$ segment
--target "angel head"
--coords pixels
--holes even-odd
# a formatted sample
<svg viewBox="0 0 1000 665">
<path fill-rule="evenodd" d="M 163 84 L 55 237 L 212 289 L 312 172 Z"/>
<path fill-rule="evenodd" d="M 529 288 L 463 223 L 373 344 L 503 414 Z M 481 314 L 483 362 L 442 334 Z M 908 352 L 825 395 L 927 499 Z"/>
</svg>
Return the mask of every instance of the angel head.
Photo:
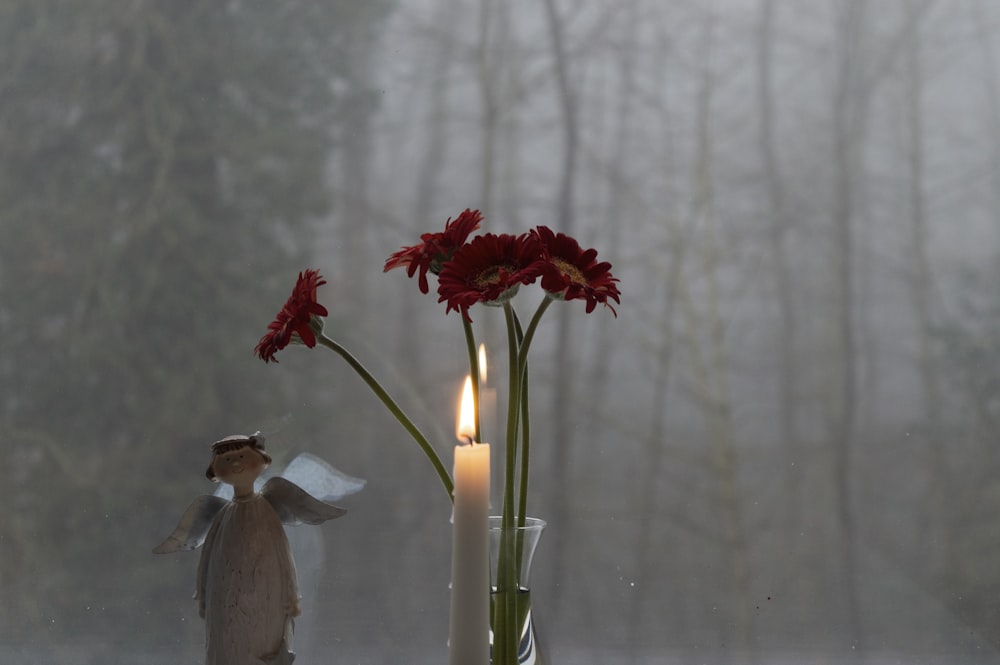
<svg viewBox="0 0 1000 665">
<path fill-rule="evenodd" d="M 264 449 L 264 438 L 258 433 L 250 436 L 242 435 L 229 436 L 212 444 L 212 459 L 205 476 L 214 482 L 224 482 L 234 486 L 236 495 L 252 493 L 254 480 L 269 466 L 272 460 Z"/>
</svg>

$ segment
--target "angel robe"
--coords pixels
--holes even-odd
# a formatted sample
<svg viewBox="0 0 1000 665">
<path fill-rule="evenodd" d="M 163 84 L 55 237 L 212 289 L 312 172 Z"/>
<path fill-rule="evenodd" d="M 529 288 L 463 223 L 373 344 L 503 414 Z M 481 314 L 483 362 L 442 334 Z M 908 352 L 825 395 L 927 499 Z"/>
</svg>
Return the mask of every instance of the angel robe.
<svg viewBox="0 0 1000 665">
<path fill-rule="evenodd" d="M 238 498 L 230 502 L 217 514 L 207 535 L 199 562 L 196 597 L 201 615 L 206 621 L 206 665 L 255 665 L 290 662 L 287 639 L 290 635 L 291 619 L 298 614 L 299 595 L 295 566 L 281 520 L 269 501 L 259 493 Z"/>
<path fill-rule="evenodd" d="M 302 453 L 288 467 L 285 472 L 304 480 L 322 500 L 285 478 L 276 475 L 263 483 L 259 493 L 232 500 L 213 495 L 200 495 L 188 507 L 174 531 L 152 551 L 158 554 L 193 550 L 204 544 L 199 563 L 195 596 L 206 625 L 206 665 L 291 665 L 295 655 L 290 651 L 291 619 L 299 614 L 297 577 L 288 541 L 282 525 L 317 525 L 344 515 L 346 510 L 325 502 L 355 493 L 365 485 L 364 481 L 345 475 L 314 456 Z"/>
</svg>

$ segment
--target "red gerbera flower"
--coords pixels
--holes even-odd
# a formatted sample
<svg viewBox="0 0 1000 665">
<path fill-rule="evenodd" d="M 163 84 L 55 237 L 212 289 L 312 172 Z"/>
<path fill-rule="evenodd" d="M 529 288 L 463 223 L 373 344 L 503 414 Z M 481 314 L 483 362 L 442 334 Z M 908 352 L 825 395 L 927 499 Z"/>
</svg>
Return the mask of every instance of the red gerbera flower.
<svg viewBox="0 0 1000 665">
<path fill-rule="evenodd" d="M 541 248 L 536 238 L 528 234 L 516 236 L 508 234 L 484 234 L 459 248 L 448 262 L 444 264 L 439 275 L 439 302 L 448 301 L 446 313 L 452 310 L 461 311 L 464 317 L 469 321 L 468 308 L 477 303 L 499 305 L 513 297 L 520 285 L 532 283 L 538 277 L 541 266 L 540 255 Z"/>
<path fill-rule="evenodd" d="M 316 344 L 315 333 L 311 325 L 314 316 L 328 316 L 328 310 L 316 301 L 317 287 L 326 283 L 317 270 L 309 269 L 300 273 L 292 293 L 278 314 L 275 320 L 268 325 L 268 332 L 259 340 L 254 353 L 266 362 L 273 361 L 278 362 L 275 356 L 276 352 L 286 347 L 289 343 L 299 341 L 312 349 Z"/>
<path fill-rule="evenodd" d="M 421 244 L 403 248 L 390 256 L 385 263 L 384 272 L 394 268 L 406 266 L 409 278 L 419 269 L 419 288 L 424 294 L 429 292 L 427 276 L 428 270 L 435 274 L 439 274 L 444 263 L 448 261 L 459 247 L 463 245 L 470 234 L 479 227 L 482 217 L 479 210 L 465 209 L 453 223 L 449 217 L 443 232 L 421 234 Z"/>
<path fill-rule="evenodd" d="M 596 261 L 597 251 L 593 249 L 583 250 L 575 239 L 562 233 L 556 234 L 546 226 L 540 226 L 530 232 L 541 243 L 544 262 L 541 271 L 541 287 L 553 297 L 566 300 L 583 299 L 587 301 L 586 312 L 592 312 L 598 303 L 604 304 L 617 316 L 616 310 L 608 301 L 620 304 L 620 293 L 616 284 L 619 280 L 611 275 L 611 263 Z"/>
</svg>

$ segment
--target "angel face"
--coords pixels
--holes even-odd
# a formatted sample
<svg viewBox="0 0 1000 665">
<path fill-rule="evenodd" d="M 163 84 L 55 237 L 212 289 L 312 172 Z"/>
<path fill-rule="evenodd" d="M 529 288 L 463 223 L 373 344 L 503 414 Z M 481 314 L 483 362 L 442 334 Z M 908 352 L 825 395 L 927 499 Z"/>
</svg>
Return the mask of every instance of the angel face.
<svg viewBox="0 0 1000 665">
<path fill-rule="evenodd" d="M 254 437 L 230 437 L 213 445 L 213 458 L 206 475 L 212 480 L 224 482 L 233 486 L 235 496 L 241 496 L 252 494 L 254 481 L 270 463 L 271 459 L 262 448 L 262 442 Z"/>
<path fill-rule="evenodd" d="M 217 479 L 233 486 L 235 496 L 241 496 L 253 493 L 254 482 L 268 466 L 264 458 L 254 448 L 246 447 L 241 449 L 230 451 L 214 456 L 212 468 Z"/>
<path fill-rule="evenodd" d="M 212 464 L 216 477 L 222 482 L 234 485 L 248 480 L 252 483 L 268 466 L 263 457 L 254 448 L 246 447 L 241 449 L 227 452 L 214 457 Z"/>
</svg>

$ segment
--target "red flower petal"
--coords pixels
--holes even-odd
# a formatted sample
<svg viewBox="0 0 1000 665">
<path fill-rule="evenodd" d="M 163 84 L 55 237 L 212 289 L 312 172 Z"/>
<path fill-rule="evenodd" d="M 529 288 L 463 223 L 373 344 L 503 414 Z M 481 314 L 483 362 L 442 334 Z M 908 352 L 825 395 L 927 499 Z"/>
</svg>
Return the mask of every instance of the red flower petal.
<svg viewBox="0 0 1000 665">
<path fill-rule="evenodd" d="M 406 267 L 408 277 L 412 277 L 419 270 L 418 288 L 426 294 L 429 290 L 427 271 L 438 274 L 443 264 L 451 259 L 456 250 L 463 245 L 470 234 L 479 227 L 482 220 L 481 211 L 466 209 L 454 221 L 447 219 L 444 232 L 421 234 L 421 244 L 402 248 L 390 256 L 385 263 L 384 272 L 400 267 Z"/>
<path fill-rule="evenodd" d="M 297 335 L 306 346 L 312 349 L 316 344 L 315 334 L 310 326 L 310 322 L 313 316 L 328 316 L 328 310 L 317 302 L 317 288 L 326 283 L 317 270 L 310 269 L 299 273 L 297 281 L 292 293 L 274 320 L 268 326 L 268 331 L 260 340 L 255 348 L 255 354 L 266 362 L 278 362 L 275 355 L 278 351 L 285 348 L 293 339 L 293 335 Z"/>
<path fill-rule="evenodd" d="M 541 248 L 537 240 L 531 235 L 485 234 L 460 247 L 442 268 L 439 277 L 439 302 L 447 302 L 446 312 L 453 310 L 459 311 L 469 321 L 468 308 L 479 302 L 499 304 L 513 295 L 513 291 L 522 284 L 532 283 L 538 276 L 541 268 L 540 255 Z"/>
<path fill-rule="evenodd" d="M 586 313 L 592 312 L 598 303 L 606 305 L 617 317 L 617 312 L 608 300 L 620 304 L 620 292 L 616 284 L 619 280 L 611 275 L 611 263 L 596 261 L 597 251 L 593 249 L 583 250 L 575 239 L 562 233 L 555 233 L 545 226 L 540 226 L 530 232 L 542 245 L 543 264 L 541 271 L 541 287 L 554 297 L 566 300 L 581 299 L 586 300 Z"/>
</svg>

